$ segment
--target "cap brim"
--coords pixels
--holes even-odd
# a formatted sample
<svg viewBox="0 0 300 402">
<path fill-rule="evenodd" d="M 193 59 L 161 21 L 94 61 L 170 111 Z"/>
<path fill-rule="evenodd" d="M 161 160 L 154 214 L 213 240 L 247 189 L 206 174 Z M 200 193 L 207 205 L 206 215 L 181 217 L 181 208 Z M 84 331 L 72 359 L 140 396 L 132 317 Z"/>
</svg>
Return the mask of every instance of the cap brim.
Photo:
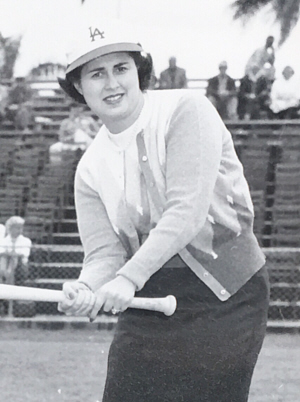
<svg viewBox="0 0 300 402">
<path fill-rule="evenodd" d="M 141 45 L 133 43 L 129 43 L 123 42 L 125 43 L 119 43 L 109 44 L 95 49 L 83 55 L 76 59 L 71 63 L 68 66 L 66 70 L 66 74 L 94 59 L 107 54 L 117 52 L 139 52 L 143 51 Z"/>
</svg>

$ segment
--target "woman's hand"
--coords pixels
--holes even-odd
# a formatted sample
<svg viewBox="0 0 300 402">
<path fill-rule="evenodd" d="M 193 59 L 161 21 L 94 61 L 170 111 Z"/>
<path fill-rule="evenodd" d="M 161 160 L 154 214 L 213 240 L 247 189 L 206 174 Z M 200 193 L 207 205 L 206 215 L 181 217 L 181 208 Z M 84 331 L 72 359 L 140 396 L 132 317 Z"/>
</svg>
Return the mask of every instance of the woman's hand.
<svg viewBox="0 0 300 402">
<path fill-rule="evenodd" d="M 65 282 L 63 285 L 63 291 L 66 299 L 58 304 L 58 310 L 65 313 L 67 315 L 85 316 L 89 316 L 89 315 L 93 308 L 96 300 L 95 294 L 84 284 L 80 282 L 75 281 L 73 282 Z"/>
<path fill-rule="evenodd" d="M 120 275 L 115 278 L 101 287 L 96 293 L 96 301 L 93 309 L 90 315 L 90 319 L 93 320 L 95 319 L 99 310 L 103 307 L 103 310 L 107 312 L 113 310 L 117 312 L 125 311 L 130 304 L 134 296 L 136 288 L 134 283 L 125 277 Z"/>
</svg>

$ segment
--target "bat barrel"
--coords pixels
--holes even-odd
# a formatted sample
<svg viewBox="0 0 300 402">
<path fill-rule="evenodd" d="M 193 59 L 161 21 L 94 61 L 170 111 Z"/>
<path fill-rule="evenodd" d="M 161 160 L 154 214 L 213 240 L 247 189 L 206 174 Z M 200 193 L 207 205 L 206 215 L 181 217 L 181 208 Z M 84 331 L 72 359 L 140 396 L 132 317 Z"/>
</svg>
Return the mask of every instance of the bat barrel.
<svg viewBox="0 0 300 402">
<path fill-rule="evenodd" d="M 49 289 L 42 289 L 29 287 L 0 284 L 0 299 L 13 300 L 21 300 L 36 301 L 55 302 L 59 302 L 64 301 L 65 297 L 62 291 Z"/>
</svg>

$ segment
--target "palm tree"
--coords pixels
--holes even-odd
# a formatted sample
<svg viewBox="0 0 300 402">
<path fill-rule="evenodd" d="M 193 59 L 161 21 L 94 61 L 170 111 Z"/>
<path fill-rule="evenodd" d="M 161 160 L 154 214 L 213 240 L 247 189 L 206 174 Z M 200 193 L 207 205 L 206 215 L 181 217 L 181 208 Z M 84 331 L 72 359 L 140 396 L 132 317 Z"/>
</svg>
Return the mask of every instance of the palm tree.
<svg viewBox="0 0 300 402">
<path fill-rule="evenodd" d="M 258 11 L 269 5 L 274 10 L 275 21 L 279 24 L 280 28 L 280 36 L 279 45 L 283 44 L 299 20 L 300 14 L 300 0 L 235 0 L 232 5 L 235 12 L 234 19 L 240 19 L 246 22 L 250 18 L 257 14 Z"/>
</svg>

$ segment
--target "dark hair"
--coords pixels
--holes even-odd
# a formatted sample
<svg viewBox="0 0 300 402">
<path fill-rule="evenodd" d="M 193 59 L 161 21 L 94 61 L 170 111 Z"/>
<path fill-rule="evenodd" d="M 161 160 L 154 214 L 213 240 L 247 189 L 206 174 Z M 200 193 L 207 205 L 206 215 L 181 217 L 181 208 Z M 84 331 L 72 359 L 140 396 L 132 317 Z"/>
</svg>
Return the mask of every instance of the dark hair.
<svg viewBox="0 0 300 402">
<path fill-rule="evenodd" d="M 144 55 L 139 52 L 127 52 L 133 59 L 137 68 L 138 72 L 139 86 L 141 91 L 145 91 L 149 87 L 151 78 L 152 76 L 153 64 L 151 55 L 148 53 Z M 84 97 L 78 92 L 74 85 L 75 82 L 79 82 L 81 77 L 81 73 L 83 66 L 81 66 L 66 74 L 66 79 L 58 78 L 59 86 L 74 100 L 82 104 L 86 104 Z"/>
</svg>

